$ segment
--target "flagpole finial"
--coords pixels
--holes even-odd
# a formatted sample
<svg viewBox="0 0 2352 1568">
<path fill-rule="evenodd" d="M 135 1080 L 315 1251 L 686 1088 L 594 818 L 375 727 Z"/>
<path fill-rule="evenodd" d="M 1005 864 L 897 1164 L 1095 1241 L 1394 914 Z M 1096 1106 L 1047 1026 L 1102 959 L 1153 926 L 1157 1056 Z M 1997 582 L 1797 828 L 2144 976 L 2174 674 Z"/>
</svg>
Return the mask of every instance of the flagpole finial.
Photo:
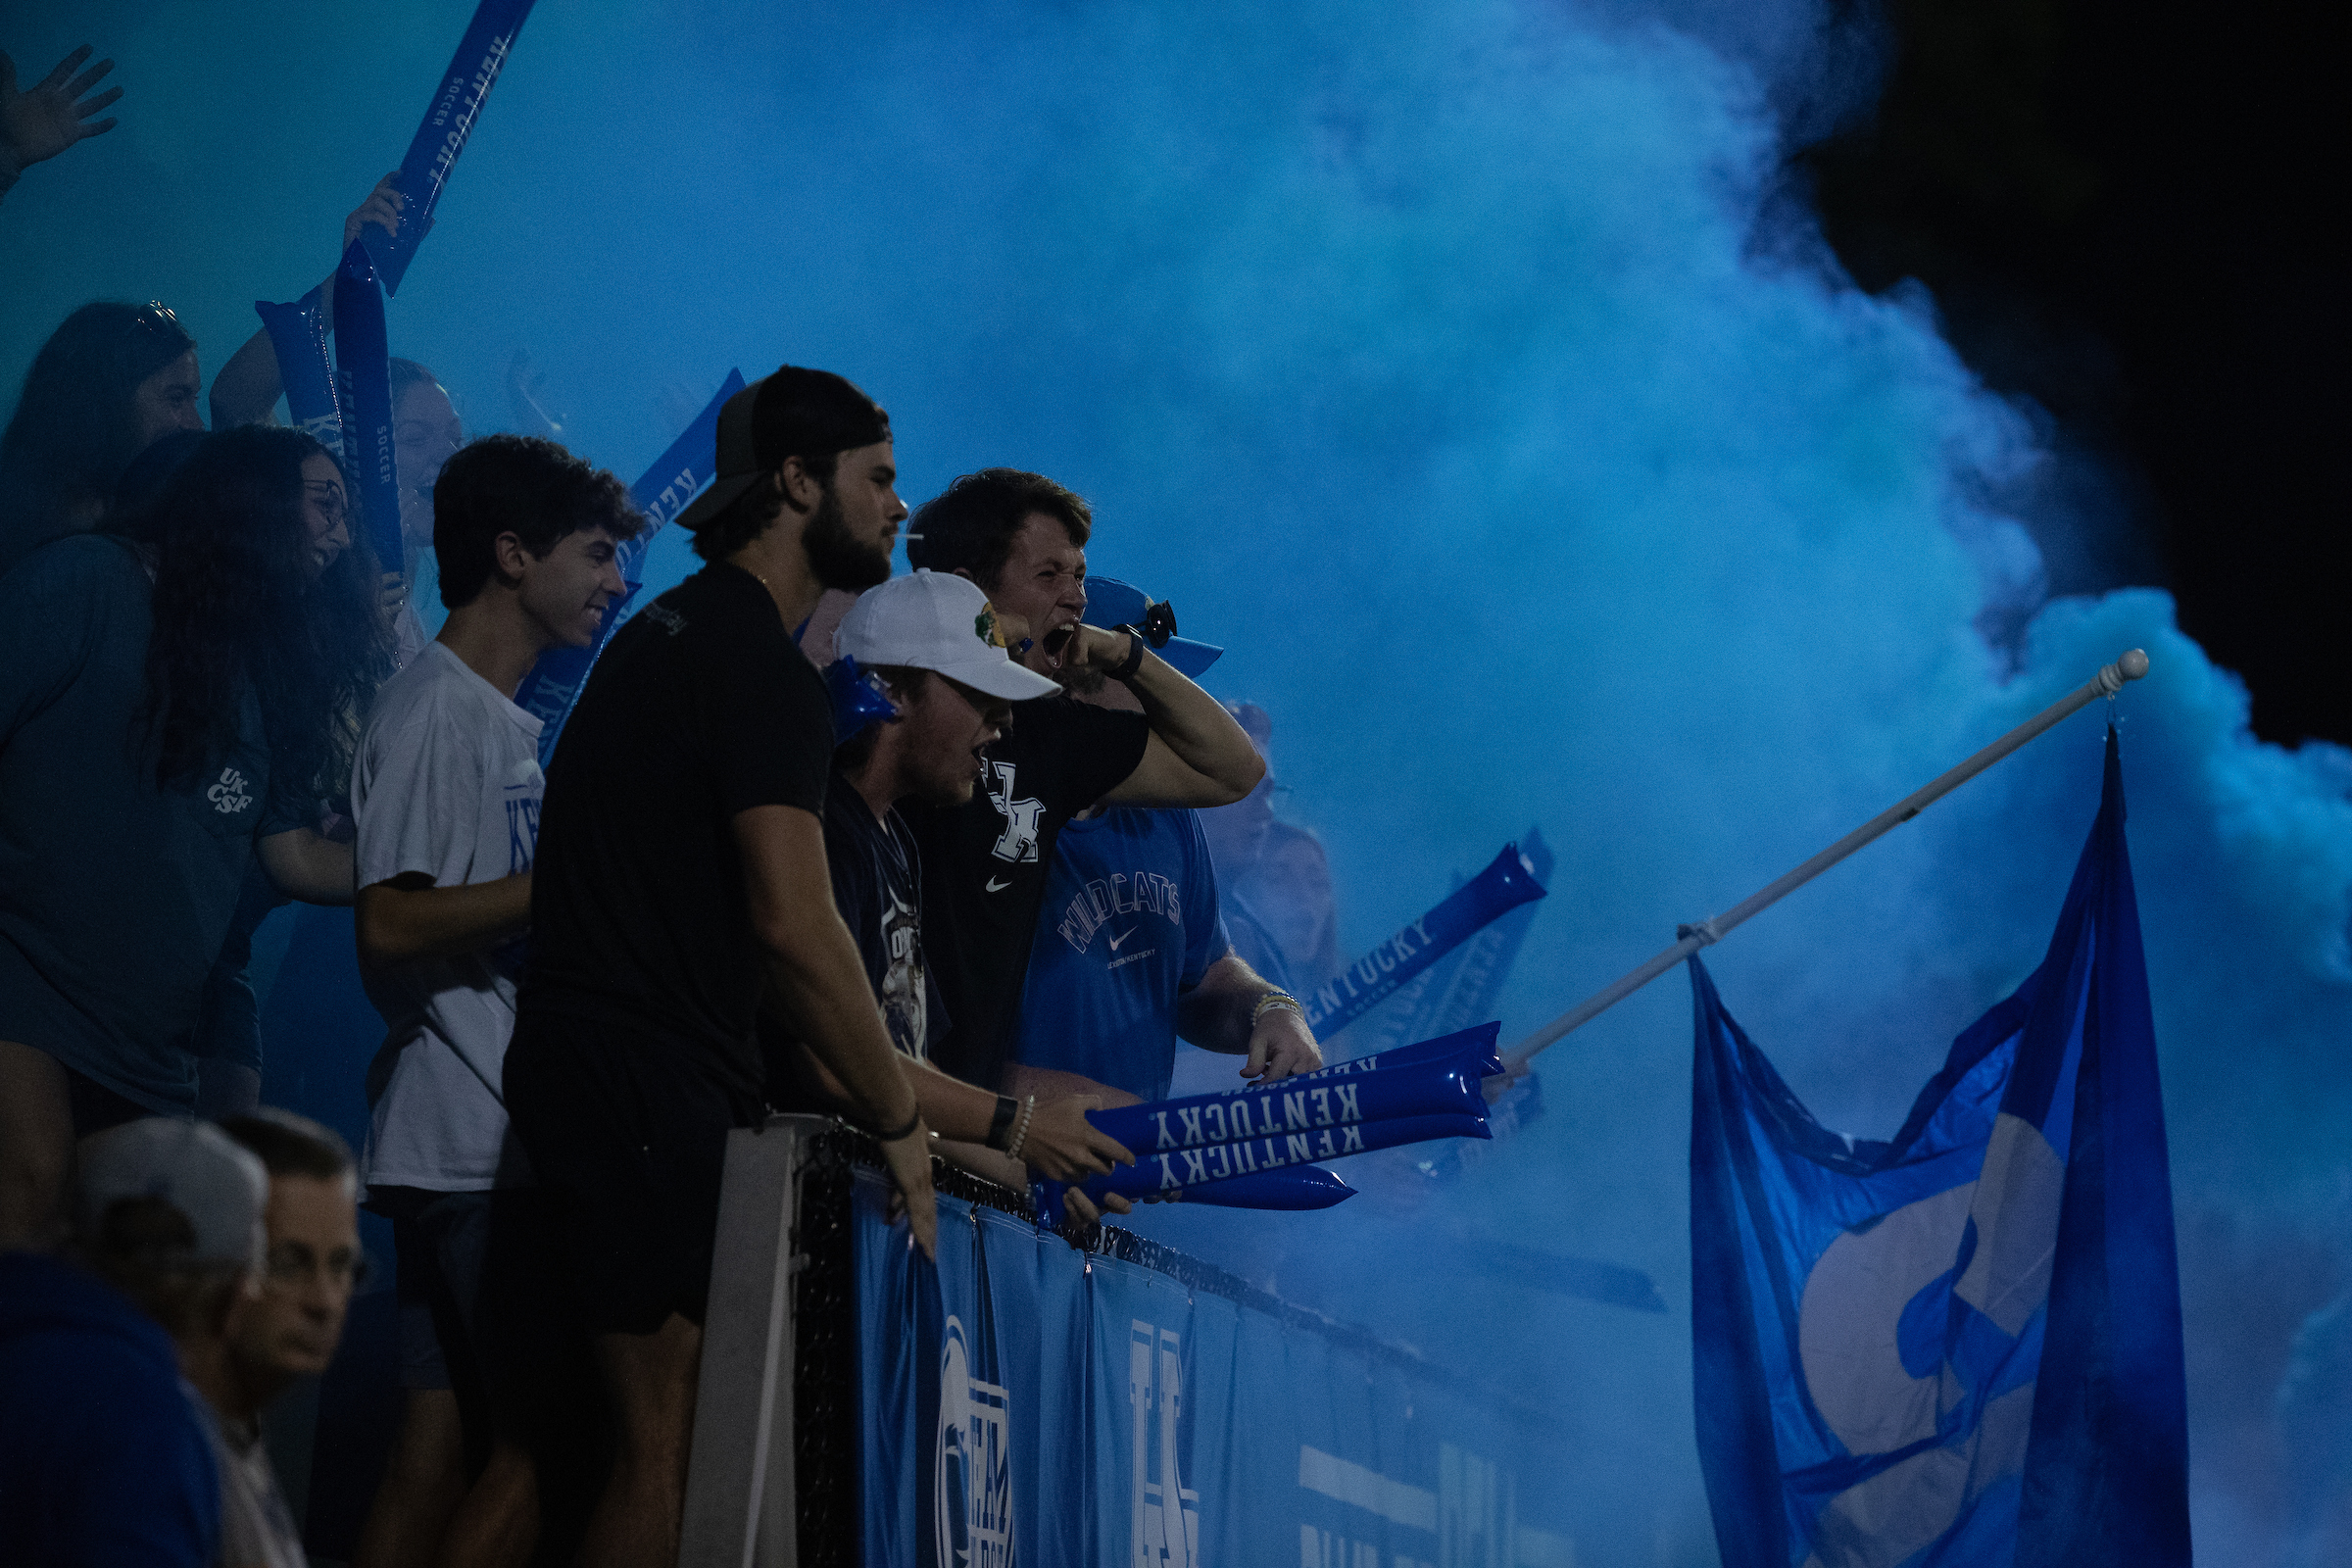
<svg viewBox="0 0 2352 1568">
<path fill-rule="evenodd" d="M 2149 658 L 2143 650 L 2133 649 L 2126 652 L 2114 662 L 2103 667 L 2095 679 L 2102 694 L 2112 698 L 2126 682 L 2142 678 L 2150 667 Z"/>
</svg>

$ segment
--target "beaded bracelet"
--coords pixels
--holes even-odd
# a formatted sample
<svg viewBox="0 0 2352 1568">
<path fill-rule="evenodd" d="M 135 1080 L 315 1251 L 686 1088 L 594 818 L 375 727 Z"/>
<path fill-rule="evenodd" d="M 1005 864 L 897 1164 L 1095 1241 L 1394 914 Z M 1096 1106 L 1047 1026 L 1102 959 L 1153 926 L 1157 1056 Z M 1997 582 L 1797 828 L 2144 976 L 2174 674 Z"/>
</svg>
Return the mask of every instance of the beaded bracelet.
<svg viewBox="0 0 2352 1568">
<path fill-rule="evenodd" d="M 1014 1131 L 1004 1152 L 1009 1158 L 1017 1161 L 1034 1114 L 1037 1098 L 1033 1095 L 1028 1097 L 1021 1109 Z"/>
<path fill-rule="evenodd" d="M 1253 1028 L 1268 1011 L 1289 1009 L 1303 1021 L 1305 1016 L 1302 1007 L 1295 998 L 1279 990 L 1270 990 L 1259 998 L 1254 1006 L 1251 1021 Z"/>
</svg>

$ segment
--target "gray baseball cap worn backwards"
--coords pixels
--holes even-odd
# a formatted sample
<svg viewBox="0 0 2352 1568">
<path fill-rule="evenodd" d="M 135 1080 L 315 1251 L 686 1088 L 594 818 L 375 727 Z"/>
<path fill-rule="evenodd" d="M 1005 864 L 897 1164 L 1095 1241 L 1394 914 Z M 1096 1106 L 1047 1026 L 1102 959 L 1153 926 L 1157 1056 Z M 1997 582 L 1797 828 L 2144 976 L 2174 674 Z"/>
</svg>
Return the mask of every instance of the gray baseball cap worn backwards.
<svg viewBox="0 0 2352 1568">
<path fill-rule="evenodd" d="M 828 371 L 786 366 L 726 400 L 717 422 L 713 483 L 675 519 L 678 525 L 692 531 L 715 518 L 744 494 L 776 472 L 788 457 L 822 458 L 890 439 L 888 413 L 848 379 Z"/>
<path fill-rule="evenodd" d="M 157 1117 L 128 1122 L 91 1137 L 78 1158 L 74 1217 L 79 1235 L 98 1236 L 107 1211 L 118 1201 L 147 1198 L 162 1199 L 188 1220 L 195 1238 L 190 1262 L 242 1264 L 259 1270 L 268 1252 L 264 1217 L 270 1183 L 262 1160 L 213 1124 Z"/>
</svg>

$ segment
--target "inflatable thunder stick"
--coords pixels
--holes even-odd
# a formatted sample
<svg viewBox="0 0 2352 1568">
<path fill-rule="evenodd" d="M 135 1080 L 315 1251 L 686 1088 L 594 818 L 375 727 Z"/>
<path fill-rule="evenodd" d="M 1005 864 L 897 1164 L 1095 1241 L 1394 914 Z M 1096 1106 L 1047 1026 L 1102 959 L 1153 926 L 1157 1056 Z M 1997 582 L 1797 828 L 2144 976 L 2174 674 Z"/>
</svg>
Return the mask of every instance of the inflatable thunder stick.
<svg viewBox="0 0 2352 1568">
<path fill-rule="evenodd" d="M 408 265 L 428 229 L 441 192 L 532 6 L 532 0 L 481 0 L 436 90 L 396 177 L 398 187 L 407 200 L 396 231 L 389 236 L 370 228 L 364 237 L 387 292 L 395 296 Z"/>
<path fill-rule="evenodd" d="M 315 437 L 340 459 L 343 455 L 342 421 L 327 346 L 327 319 L 320 308 L 321 290 L 316 286 L 296 302 L 285 304 L 256 301 L 254 307 L 270 339 L 291 419 L 294 425 Z"/>
<path fill-rule="evenodd" d="M 1468 1033 L 1449 1054 L 1359 1071 L 1302 1074 L 1260 1088 L 1088 1111 L 1088 1121 L 1140 1156 L 1265 1140 L 1297 1145 L 1292 1163 L 1359 1152 L 1369 1146 L 1355 1140 L 1364 1124 L 1436 1115 L 1461 1115 L 1484 1125 L 1486 1110 L 1482 1079 L 1500 1069 L 1493 1045 L 1495 1024 Z"/>
<path fill-rule="evenodd" d="M 357 492 L 357 509 L 383 572 L 403 572 L 406 568 L 393 440 L 389 360 L 382 293 L 365 241 L 355 241 L 347 250 L 338 269 L 333 301 L 333 325 L 337 340 L 338 405 L 342 418 L 344 466 Z"/>
<path fill-rule="evenodd" d="M 1328 1206 L 1346 1194 L 1301 1202 L 1298 1184 L 1314 1161 L 1448 1137 L 1489 1138 L 1482 1080 L 1502 1070 L 1494 1048 L 1499 1025 L 1492 1022 L 1453 1035 L 1249 1089 L 1087 1112 L 1089 1121 L 1138 1154 L 1137 1162 L 1089 1179 L 1080 1189 L 1099 1201 L 1106 1193 L 1132 1198 L 1183 1196 L 1187 1200 L 1238 1207 L 1296 1208 Z M 1061 1184 L 1038 1183 L 1031 1192 L 1041 1219 L 1057 1225 Z"/>
<path fill-rule="evenodd" d="M 1419 1042 L 1331 1063 L 1325 1067 L 1272 1083 L 1247 1085 L 1218 1093 L 1226 1095 L 1260 1093 L 1388 1068 L 1456 1058 L 1476 1047 L 1485 1072 L 1490 1076 L 1503 1072 L 1497 1046 L 1499 1023 L 1498 1019 Z"/>
<path fill-rule="evenodd" d="M 552 759 L 561 730 L 592 665 L 641 585 L 637 575 L 655 535 L 686 507 L 714 473 L 716 425 L 721 406 L 746 384 L 739 370 L 731 368 L 716 394 L 689 426 L 631 487 L 631 501 L 647 519 L 645 528 L 618 548 L 615 564 L 627 588 L 622 599 L 608 606 L 596 637 L 584 648 L 553 648 L 543 653 L 516 692 L 514 703 L 543 721 L 539 760 L 544 767 Z"/>
<path fill-rule="evenodd" d="M 1469 937 L 1510 909 L 1545 896 L 1546 890 L 1534 879 L 1532 864 L 1514 845 L 1506 846 L 1486 869 L 1434 907 L 1303 1001 L 1306 1023 L 1319 1039 L 1331 1036 L 1394 993 Z"/>
<path fill-rule="evenodd" d="M 1079 1189 L 1099 1203 L 1104 1194 L 1115 1191 L 1131 1197 L 1150 1196 L 1170 1201 L 1188 1201 L 1206 1205 L 1295 1211 L 1327 1208 L 1354 1196 L 1356 1191 L 1334 1173 L 1313 1165 L 1261 1171 L 1183 1189 L 1140 1188 L 1130 1193 L 1111 1184 L 1116 1177 L 1093 1177 Z M 1058 1230 L 1063 1220 L 1063 1198 L 1068 1189 L 1059 1182 L 1032 1183 L 1031 1197 L 1040 1224 Z"/>
</svg>

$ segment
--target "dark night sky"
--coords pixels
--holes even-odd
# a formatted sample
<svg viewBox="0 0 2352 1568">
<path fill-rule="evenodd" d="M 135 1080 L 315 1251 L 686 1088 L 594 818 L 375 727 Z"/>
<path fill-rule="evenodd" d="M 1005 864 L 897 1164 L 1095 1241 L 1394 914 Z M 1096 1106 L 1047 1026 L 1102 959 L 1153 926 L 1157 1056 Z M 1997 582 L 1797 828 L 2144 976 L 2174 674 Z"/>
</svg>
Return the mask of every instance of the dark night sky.
<svg viewBox="0 0 2352 1568">
<path fill-rule="evenodd" d="M 2078 479 L 2030 523 L 2043 545 L 2055 593 L 2155 583 L 2177 595 L 2182 627 L 2250 684 L 2262 739 L 2352 741 L 2341 615 L 2352 574 L 2337 538 L 2345 523 L 2344 94 L 2338 56 L 2315 8 L 2268 2 L 2166 11 L 2103 0 L 1886 0 L 1890 65 L 1877 117 L 1797 154 L 1840 260 L 1873 291 L 1915 276 L 1936 292 L 1954 343 L 1993 387 L 2030 396 L 2051 412 Z"/>
</svg>

